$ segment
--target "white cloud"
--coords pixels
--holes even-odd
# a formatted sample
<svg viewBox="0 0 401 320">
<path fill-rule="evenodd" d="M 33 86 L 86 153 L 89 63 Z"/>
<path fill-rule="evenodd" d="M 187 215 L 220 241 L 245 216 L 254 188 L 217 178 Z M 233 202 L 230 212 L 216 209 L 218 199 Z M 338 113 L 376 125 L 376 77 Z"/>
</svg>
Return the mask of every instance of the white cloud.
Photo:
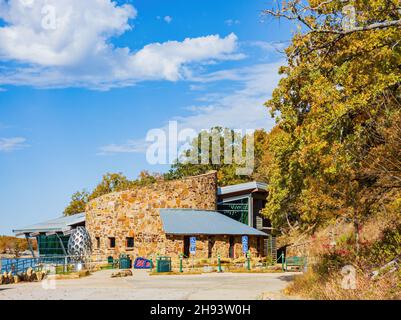
<svg viewBox="0 0 401 320">
<path fill-rule="evenodd" d="M 9 152 L 21 149 L 25 147 L 26 147 L 26 139 L 21 137 L 14 137 L 12 138 L 0 138 L 0 152 Z"/>
<path fill-rule="evenodd" d="M 130 20 L 135 18 L 137 14 L 136 10 L 131 4 L 119 5 L 109 0 L 36 0 L 30 5 L 22 5 L 27 1 L 13 0 L 0 0 L 0 18 L 6 22 L 0 29 L 0 61 L 4 64 L 0 71 L 0 85 L 31 85 L 37 87 L 56 87 L 79 86 L 102 89 L 118 86 L 129 86 L 139 81 L 150 80 L 164 80 L 175 81 L 186 78 L 191 72 L 191 65 L 227 60 L 238 59 L 244 57 L 235 53 L 237 46 L 237 37 L 233 34 L 223 37 L 212 35 L 195 38 L 188 38 L 182 41 L 169 41 L 162 43 L 152 43 L 134 52 L 128 47 L 115 47 L 111 42 L 111 38 L 118 36 L 131 29 Z M 41 11 L 48 6 L 53 6 L 55 15 L 54 28 L 49 28 L 49 10 Z M 5 62 L 14 62 L 12 67 Z"/>
<path fill-rule="evenodd" d="M 283 52 L 284 50 L 288 45 L 288 42 L 287 44 L 283 42 L 276 42 L 258 41 L 252 41 L 248 43 L 249 45 L 257 47 L 267 52 Z"/>
<path fill-rule="evenodd" d="M 179 129 L 189 128 L 199 132 L 203 129 L 208 129 L 215 126 L 219 126 L 242 130 L 263 128 L 269 131 L 274 125 L 274 120 L 270 118 L 267 110 L 263 105 L 270 97 L 280 78 L 278 71 L 279 67 L 285 63 L 284 61 L 279 61 L 274 63 L 260 64 L 249 67 L 222 71 L 217 72 L 192 79 L 194 81 L 202 83 L 224 80 L 234 81 L 238 82 L 239 87 L 229 92 L 212 92 L 206 96 L 202 95 L 198 100 L 206 103 L 198 105 L 192 105 L 185 108 L 192 113 L 184 117 L 182 116 L 169 119 L 178 121 Z M 129 153 L 135 152 L 142 153 L 147 145 L 145 139 L 141 139 L 134 141 L 131 140 L 121 144 L 114 144 L 110 146 L 101 147 L 102 154 Z M 167 125 L 161 128 L 167 132 Z M 142 148 L 138 148 L 139 144 Z"/>
<path fill-rule="evenodd" d="M 128 140 L 125 144 L 121 145 L 113 144 L 103 146 L 99 148 L 98 156 L 99 155 L 115 154 L 120 153 L 142 153 L 146 152 L 147 143 L 143 140 Z"/>
<path fill-rule="evenodd" d="M 164 19 L 165 22 L 169 24 L 170 23 L 172 22 L 173 18 L 170 16 L 165 16 Z"/>
<path fill-rule="evenodd" d="M 207 82 L 225 80 L 240 81 L 240 87 L 228 93 L 215 92 L 203 99 L 206 103 L 196 107 L 192 106 L 192 110 L 196 110 L 195 113 L 186 117 L 178 117 L 180 126 L 193 128 L 197 130 L 206 129 L 215 126 L 229 127 L 235 129 L 256 129 L 260 128 L 271 129 L 274 124 L 274 120 L 269 117 L 267 110 L 263 105 L 271 96 L 272 92 L 277 85 L 280 78 L 278 71 L 279 67 L 284 64 L 283 60 L 275 63 L 259 64 L 254 66 L 217 72 L 195 79 L 200 82 Z"/>
<path fill-rule="evenodd" d="M 227 19 L 226 21 L 225 19 L 225 24 L 228 26 L 236 25 L 240 24 L 240 21 L 236 19 Z"/>
</svg>

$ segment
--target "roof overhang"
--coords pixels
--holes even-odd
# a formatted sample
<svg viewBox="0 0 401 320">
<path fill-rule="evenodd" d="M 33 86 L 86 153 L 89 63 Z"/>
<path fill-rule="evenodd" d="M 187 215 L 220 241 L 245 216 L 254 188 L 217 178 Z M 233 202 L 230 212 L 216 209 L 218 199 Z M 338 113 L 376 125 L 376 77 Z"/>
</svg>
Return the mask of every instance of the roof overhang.
<svg viewBox="0 0 401 320">
<path fill-rule="evenodd" d="M 239 184 L 222 187 L 218 187 L 217 194 L 219 196 L 231 195 L 236 194 L 234 195 L 245 194 L 250 194 L 256 192 L 267 192 L 267 184 L 262 182 L 253 181 L 251 182 L 243 183 Z"/>
<path fill-rule="evenodd" d="M 43 233 L 48 234 L 54 234 L 59 232 L 68 234 L 74 225 L 81 224 L 85 222 L 85 213 L 81 213 L 71 216 L 65 216 L 55 219 L 50 220 L 22 228 L 13 230 L 13 233 L 17 235 L 24 235 L 33 237 Z"/>
</svg>

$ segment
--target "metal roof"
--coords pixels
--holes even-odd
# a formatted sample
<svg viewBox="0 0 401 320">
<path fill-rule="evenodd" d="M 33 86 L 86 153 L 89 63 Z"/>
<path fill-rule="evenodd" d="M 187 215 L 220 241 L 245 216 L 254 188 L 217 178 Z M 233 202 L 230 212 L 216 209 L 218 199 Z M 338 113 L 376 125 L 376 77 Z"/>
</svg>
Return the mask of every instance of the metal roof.
<svg viewBox="0 0 401 320">
<path fill-rule="evenodd" d="M 65 216 L 55 219 L 50 220 L 40 223 L 28 226 L 24 228 L 14 230 L 12 231 L 16 234 L 34 233 L 39 232 L 59 232 L 71 230 L 71 226 L 77 224 L 85 222 L 85 213 L 82 213 L 69 216 Z"/>
<path fill-rule="evenodd" d="M 217 194 L 220 195 L 228 194 L 233 193 L 251 190 L 259 189 L 265 191 L 267 191 L 267 184 L 262 182 L 253 181 L 251 182 L 250 182 L 238 184 L 222 187 L 218 187 Z"/>
<path fill-rule="evenodd" d="M 199 234 L 222 235 L 254 235 L 267 236 L 267 234 L 263 232 L 237 221 L 215 211 L 211 211 L 188 209 L 160 209 L 160 215 L 163 223 L 163 227 L 166 234 L 195 235 Z"/>
</svg>

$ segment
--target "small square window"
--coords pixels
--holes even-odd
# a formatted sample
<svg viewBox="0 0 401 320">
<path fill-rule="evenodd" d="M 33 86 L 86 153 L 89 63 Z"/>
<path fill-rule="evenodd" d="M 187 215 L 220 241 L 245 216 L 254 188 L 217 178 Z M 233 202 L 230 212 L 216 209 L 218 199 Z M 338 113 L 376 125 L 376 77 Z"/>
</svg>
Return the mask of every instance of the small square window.
<svg viewBox="0 0 401 320">
<path fill-rule="evenodd" d="M 115 248 L 116 244 L 115 237 L 110 237 L 109 240 L 109 247 L 111 248 Z"/>
<path fill-rule="evenodd" d="M 99 249 L 100 247 L 100 237 L 96 237 L 96 248 Z"/>
<path fill-rule="evenodd" d="M 126 247 L 129 248 L 133 248 L 134 246 L 134 238 L 132 237 L 127 237 L 126 240 Z"/>
</svg>

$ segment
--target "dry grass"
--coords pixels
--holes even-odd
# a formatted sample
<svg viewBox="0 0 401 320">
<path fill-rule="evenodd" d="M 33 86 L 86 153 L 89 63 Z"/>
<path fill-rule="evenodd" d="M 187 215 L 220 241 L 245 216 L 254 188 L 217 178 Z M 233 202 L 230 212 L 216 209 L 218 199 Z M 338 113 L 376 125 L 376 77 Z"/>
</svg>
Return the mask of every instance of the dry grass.
<svg viewBox="0 0 401 320">
<path fill-rule="evenodd" d="M 294 282 L 285 290 L 287 294 L 300 296 L 304 298 L 328 300 L 356 300 L 373 299 L 377 300 L 392 299 L 401 299 L 401 271 L 390 273 L 384 273 L 375 279 L 370 278 L 371 273 L 401 254 L 401 210 L 393 208 L 389 205 L 364 220 L 359 231 L 360 239 L 360 249 L 358 254 L 355 248 L 354 231 L 351 223 L 347 223 L 343 220 L 332 223 L 316 232 L 313 236 L 306 238 L 302 246 L 290 248 L 290 254 L 304 255 L 308 256 L 309 266 L 309 271 L 303 275 L 296 277 Z M 341 286 L 343 278 L 340 271 L 342 267 L 350 264 L 354 265 L 357 271 L 356 280 L 356 289 L 345 289 Z M 335 239 L 335 247 L 329 244 Z"/>
<path fill-rule="evenodd" d="M 341 284 L 343 279 L 342 275 L 338 274 L 331 275 L 326 279 L 319 277 L 315 272 L 308 272 L 306 274 L 296 277 L 293 283 L 285 289 L 285 293 L 289 295 L 297 295 L 305 298 L 321 300 L 388 300 L 401 299 L 400 274 L 387 274 L 375 280 L 373 280 L 362 274 L 357 275 L 356 282 L 356 289 L 344 289 Z"/>
</svg>

